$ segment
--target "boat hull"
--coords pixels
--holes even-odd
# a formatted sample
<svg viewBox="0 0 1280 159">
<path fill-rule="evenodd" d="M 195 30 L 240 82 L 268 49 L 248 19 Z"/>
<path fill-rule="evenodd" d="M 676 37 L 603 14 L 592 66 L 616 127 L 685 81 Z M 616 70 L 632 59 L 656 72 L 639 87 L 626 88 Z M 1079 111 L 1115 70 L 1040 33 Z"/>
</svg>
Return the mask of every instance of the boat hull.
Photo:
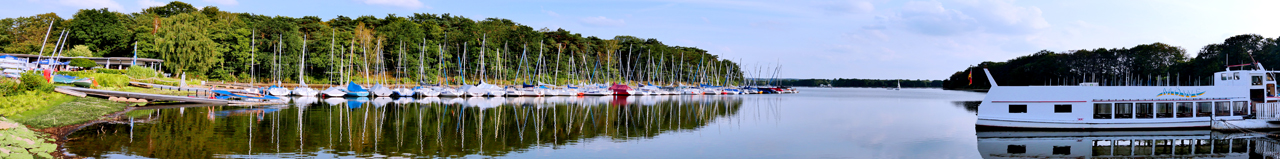
<svg viewBox="0 0 1280 159">
<path fill-rule="evenodd" d="M 975 125 L 979 127 L 999 129 L 1090 129 L 1181 129 L 1204 128 L 1209 127 L 1211 122 L 1208 118 L 1187 120 L 1169 121 L 1136 122 L 1118 123 L 1098 123 L 1076 122 L 1046 121 L 1025 121 L 1011 120 L 989 119 L 980 118 L 976 121 Z"/>
</svg>

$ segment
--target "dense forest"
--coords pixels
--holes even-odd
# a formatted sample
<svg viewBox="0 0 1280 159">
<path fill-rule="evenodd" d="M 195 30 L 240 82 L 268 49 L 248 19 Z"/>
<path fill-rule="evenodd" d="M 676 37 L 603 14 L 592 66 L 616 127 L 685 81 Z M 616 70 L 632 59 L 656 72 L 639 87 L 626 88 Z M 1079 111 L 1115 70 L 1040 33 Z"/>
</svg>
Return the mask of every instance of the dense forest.
<svg viewBox="0 0 1280 159">
<path fill-rule="evenodd" d="M 944 80 L 919 80 L 897 79 L 851 79 L 837 78 L 835 79 L 746 79 L 752 83 L 756 83 L 760 85 L 796 86 L 807 87 L 816 87 L 825 85 L 829 85 L 833 87 L 898 87 L 901 83 L 901 87 L 926 88 L 938 88 L 943 86 Z"/>
<path fill-rule="evenodd" d="M 101 9 L 83 9 L 68 19 L 49 13 L 26 17 L 0 19 L 0 49 L 0 53 L 39 54 L 49 55 L 55 50 L 64 48 L 63 56 L 130 57 L 153 58 L 165 60 L 161 70 L 175 75 L 185 74 L 188 78 L 248 82 L 252 79 L 258 82 L 279 80 L 288 83 L 296 82 L 302 72 L 309 83 L 338 83 L 344 76 L 358 82 L 368 79 L 398 81 L 404 83 L 437 83 L 447 79 L 449 83 L 458 84 L 464 79 L 471 83 L 483 79 L 491 83 L 524 83 L 543 82 L 557 84 L 594 82 L 598 83 L 627 81 L 656 83 L 723 84 L 738 83 L 744 76 L 737 64 L 695 47 L 671 46 L 654 39 L 646 39 L 630 36 L 618 36 L 608 39 L 574 33 L 562 29 L 534 28 L 505 19 L 493 18 L 478 20 L 447 14 L 416 13 L 408 16 L 387 15 L 381 18 L 367 15 L 353 18 L 342 16 L 326 20 L 313 16 L 297 18 L 220 11 L 216 6 L 196 8 L 186 3 L 175 1 L 163 6 L 147 8 L 137 13 L 122 13 Z M 298 65 L 305 58 L 305 68 Z"/>
<path fill-rule="evenodd" d="M 1063 52 L 1043 51 L 1002 62 L 984 62 L 952 74 L 944 83 L 944 89 L 988 89 L 990 85 L 982 68 L 989 69 L 997 84 L 1005 86 L 1052 85 L 1074 85 L 1084 82 L 1096 82 L 1102 85 L 1210 85 L 1212 81 L 1212 73 L 1229 69 L 1255 69 L 1255 65 L 1239 66 L 1243 64 L 1259 63 L 1263 66 L 1280 67 L 1280 42 L 1275 38 L 1267 38 L 1254 34 L 1245 34 L 1227 38 L 1223 43 L 1206 45 L 1194 56 L 1189 56 L 1183 48 L 1160 43 L 1138 45 L 1130 48 L 1095 49 L 1073 50 Z"/>
</svg>

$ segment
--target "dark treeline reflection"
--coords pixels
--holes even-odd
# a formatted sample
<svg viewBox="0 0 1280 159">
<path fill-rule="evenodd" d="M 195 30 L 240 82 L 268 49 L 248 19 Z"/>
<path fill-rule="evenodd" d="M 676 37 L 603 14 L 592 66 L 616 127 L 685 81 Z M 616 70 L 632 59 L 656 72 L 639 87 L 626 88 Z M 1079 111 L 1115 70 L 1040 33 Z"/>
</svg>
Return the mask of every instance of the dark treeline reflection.
<svg viewBox="0 0 1280 159">
<path fill-rule="evenodd" d="M 674 96 L 670 97 L 622 97 L 599 100 L 608 102 L 590 102 L 581 98 L 544 99 L 540 98 L 494 98 L 397 100 L 385 103 L 369 103 L 363 101 L 391 101 L 384 99 L 365 99 L 331 100 L 327 103 L 303 104 L 296 106 L 245 107 L 229 106 L 178 108 L 131 112 L 133 118 L 129 121 L 90 126 L 69 135 L 70 141 L 66 144 L 67 152 L 83 157 L 102 157 L 113 154 L 160 158 L 188 158 L 272 156 L 279 157 L 325 157 L 329 155 L 367 157 L 396 156 L 457 157 L 471 155 L 500 156 L 537 147 L 571 145 L 592 138 L 601 138 L 619 141 L 651 138 L 666 132 L 692 131 L 714 122 L 718 119 L 735 116 L 743 104 L 743 99 L 733 96 L 708 96 L 702 97 Z M 468 101 L 486 101 L 490 104 L 466 103 Z M 298 99 L 303 103 L 316 100 Z"/>
</svg>

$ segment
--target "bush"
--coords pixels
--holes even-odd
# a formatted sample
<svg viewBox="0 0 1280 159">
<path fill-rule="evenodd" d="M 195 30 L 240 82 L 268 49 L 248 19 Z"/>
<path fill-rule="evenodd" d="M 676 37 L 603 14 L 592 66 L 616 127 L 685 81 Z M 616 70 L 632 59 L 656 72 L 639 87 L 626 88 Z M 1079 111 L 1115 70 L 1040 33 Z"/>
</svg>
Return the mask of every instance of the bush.
<svg viewBox="0 0 1280 159">
<path fill-rule="evenodd" d="M 19 93 L 19 92 L 24 91 L 22 87 L 22 83 L 16 80 L 9 78 L 0 78 L 0 97 L 2 97 L 8 95 Z"/>
<path fill-rule="evenodd" d="M 104 87 L 119 87 L 126 86 L 130 80 L 128 76 L 118 74 L 96 73 L 89 71 L 73 71 L 71 72 L 59 72 L 59 74 L 80 77 L 91 78 L 97 82 L 99 86 Z"/>
<path fill-rule="evenodd" d="M 156 71 L 150 68 L 138 66 L 130 66 L 124 73 L 130 77 L 140 79 L 147 78 L 156 77 Z"/>
<path fill-rule="evenodd" d="M 93 60 L 79 58 L 77 59 L 73 59 L 70 61 L 70 65 L 72 66 L 86 68 L 92 68 L 98 66 Z"/>
<path fill-rule="evenodd" d="M 127 70 L 115 69 L 103 69 L 99 68 L 101 69 L 96 69 L 94 70 L 100 73 L 113 74 L 125 74 L 125 71 Z"/>
<path fill-rule="evenodd" d="M 53 87 L 53 84 L 48 82 L 42 75 L 38 73 L 33 71 L 34 72 L 23 73 L 19 79 L 22 84 L 22 91 L 52 91 Z"/>
</svg>

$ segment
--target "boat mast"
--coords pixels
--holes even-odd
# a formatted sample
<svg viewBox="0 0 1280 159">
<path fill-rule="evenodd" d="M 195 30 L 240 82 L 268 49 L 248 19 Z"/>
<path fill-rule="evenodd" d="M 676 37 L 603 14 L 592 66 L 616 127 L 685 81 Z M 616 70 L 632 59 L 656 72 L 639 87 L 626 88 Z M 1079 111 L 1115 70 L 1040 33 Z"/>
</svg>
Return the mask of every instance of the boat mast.
<svg viewBox="0 0 1280 159">
<path fill-rule="evenodd" d="M 299 69 L 299 77 L 298 75 L 299 80 L 298 83 L 299 83 L 301 87 L 305 87 L 304 75 L 305 61 L 305 57 L 307 50 L 306 45 L 307 35 L 305 34 L 304 33 L 302 53 L 300 56 Z"/>
</svg>

